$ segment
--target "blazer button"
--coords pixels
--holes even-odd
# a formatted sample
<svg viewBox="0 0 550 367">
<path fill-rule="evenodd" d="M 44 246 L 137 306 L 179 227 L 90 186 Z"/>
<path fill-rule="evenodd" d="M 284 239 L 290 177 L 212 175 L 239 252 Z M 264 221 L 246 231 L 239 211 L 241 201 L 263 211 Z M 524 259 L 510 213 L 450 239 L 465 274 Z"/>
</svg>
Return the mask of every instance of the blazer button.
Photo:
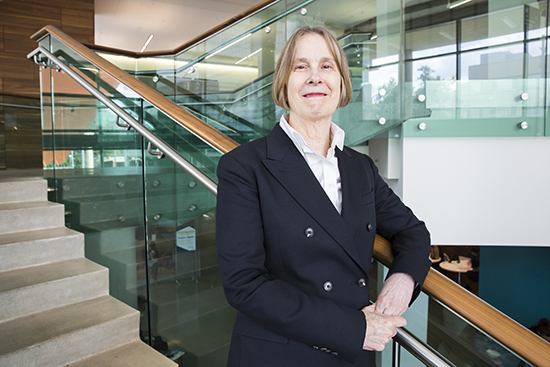
<svg viewBox="0 0 550 367">
<path fill-rule="evenodd" d="M 368 223 L 366 227 L 369 232 L 373 231 L 372 230 L 372 224 L 370 223 Z"/>
<path fill-rule="evenodd" d="M 339 354 L 336 352 L 332 352 L 331 355 L 337 357 Z"/>
<path fill-rule="evenodd" d="M 328 281 L 323 284 L 323 289 L 328 292 L 330 292 L 333 288 L 332 282 Z"/>
<path fill-rule="evenodd" d="M 357 285 L 360 287 L 365 287 L 367 284 L 365 279 L 364 278 L 360 278 L 357 282 Z"/>
<path fill-rule="evenodd" d="M 309 227 L 305 229 L 304 233 L 307 238 L 310 238 L 314 236 L 314 230 L 310 227 Z"/>
</svg>

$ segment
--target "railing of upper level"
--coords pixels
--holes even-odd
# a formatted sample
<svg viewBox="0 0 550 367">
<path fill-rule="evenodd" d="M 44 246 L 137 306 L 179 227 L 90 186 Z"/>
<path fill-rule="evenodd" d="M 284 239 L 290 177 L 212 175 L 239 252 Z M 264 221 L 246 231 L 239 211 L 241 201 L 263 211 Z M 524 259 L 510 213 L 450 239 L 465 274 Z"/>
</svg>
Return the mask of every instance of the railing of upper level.
<svg viewBox="0 0 550 367">
<path fill-rule="evenodd" d="M 59 61 L 59 68 L 91 85 L 89 92 L 93 94 L 118 115 L 171 158 L 177 161 L 179 155 L 183 160 L 194 161 L 181 156 L 178 149 L 172 149 L 171 145 L 179 145 L 170 140 L 173 133 L 179 134 L 179 130 L 185 129 L 218 152 L 225 153 L 237 145 L 233 141 L 192 115 L 186 112 L 164 97 L 64 34 L 52 27 L 47 27 L 36 35 L 44 48 L 36 50 L 31 56 L 36 57 L 38 63 L 50 64 L 38 55 L 43 55 L 54 62 L 61 56 L 63 62 Z M 489 337 L 515 355 L 533 365 L 542 366 L 550 359 L 550 349 L 547 343 L 517 323 L 444 277 L 432 270 L 425 283 L 424 291 L 473 325 L 480 333 Z M 391 261 L 391 245 L 378 236 L 375 245 L 375 257 L 387 266 Z M 164 114 L 163 118 L 173 121 L 175 125 L 164 131 L 153 124 L 160 122 L 165 125 L 159 115 L 154 116 L 143 112 L 151 110 Z M 132 93 L 122 92 L 118 95 L 107 91 L 107 85 L 113 86 L 115 91 L 120 91 L 119 85 L 123 86 Z M 51 95 L 51 107 L 61 104 Z M 66 65 L 68 56 L 73 57 L 73 64 Z M 56 136 L 55 126 L 49 131 Z M 191 169 L 190 173 L 195 177 L 198 173 Z M 150 129 L 143 128 L 148 124 L 154 127 Z M 134 108 L 140 109 L 141 113 L 135 113 Z M 210 168 L 207 176 L 213 177 Z M 190 142 L 184 139 L 182 143 L 186 144 Z M 205 177 L 204 182 L 212 180 Z M 62 127 L 57 133 L 63 133 Z M 63 150 L 63 144 L 57 148 Z M 56 73 L 52 72 L 53 81 Z"/>
</svg>

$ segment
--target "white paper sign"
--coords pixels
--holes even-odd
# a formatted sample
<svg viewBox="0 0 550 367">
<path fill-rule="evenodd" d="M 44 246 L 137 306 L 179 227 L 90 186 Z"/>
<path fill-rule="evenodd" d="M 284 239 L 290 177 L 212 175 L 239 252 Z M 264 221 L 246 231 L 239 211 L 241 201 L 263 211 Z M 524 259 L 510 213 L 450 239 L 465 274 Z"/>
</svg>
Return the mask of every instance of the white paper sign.
<svg viewBox="0 0 550 367">
<path fill-rule="evenodd" d="M 196 231 L 192 226 L 188 226 L 177 231 L 177 247 L 184 250 L 188 251 L 192 251 L 196 250 Z"/>
</svg>

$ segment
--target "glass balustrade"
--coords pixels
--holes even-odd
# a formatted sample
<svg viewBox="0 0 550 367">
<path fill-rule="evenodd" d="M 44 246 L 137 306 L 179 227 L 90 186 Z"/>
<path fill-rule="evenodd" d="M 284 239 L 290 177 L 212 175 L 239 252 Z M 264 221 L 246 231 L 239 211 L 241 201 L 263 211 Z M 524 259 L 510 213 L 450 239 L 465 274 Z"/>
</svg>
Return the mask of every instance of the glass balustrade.
<svg viewBox="0 0 550 367">
<path fill-rule="evenodd" d="M 326 23 L 339 39 L 348 59 L 355 94 L 350 106 L 338 110 L 333 119 L 348 132 L 347 144 L 353 146 L 365 143 L 368 139 L 403 123 L 404 137 L 524 137 L 547 136 L 546 102 L 548 98 L 545 65 L 547 45 L 546 10 L 539 2 L 512 2 L 508 5 L 490 0 L 486 8 L 472 8 L 465 5 L 463 14 L 456 16 L 444 5 L 433 5 L 429 14 L 442 14 L 451 17 L 444 21 L 429 19 L 425 16 L 427 0 L 415 3 L 394 1 L 366 5 L 359 1 L 348 1 L 345 5 L 324 0 L 279 2 L 197 45 L 176 55 L 134 60 L 138 77 L 200 118 L 242 143 L 266 134 L 284 111 L 274 105 L 271 96 L 272 75 L 277 56 L 281 51 L 287 36 L 300 25 Z M 401 10 L 405 26 L 402 35 L 399 27 Z"/>
<path fill-rule="evenodd" d="M 234 312 L 226 303 L 218 273 L 215 246 L 215 196 L 167 158 L 161 159 L 147 152 L 147 142 L 135 131 L 124 127 L 125 122 L 64 72 L 49 67 L 41 68 L 44 160 L 45 175 L 54 191 L 50 193 L 50 199 L 64 204 L 66 209 L 66 225 L 85 234 L 85 251 L 88 258 L 109 268 L 110 294 L 140 311 L 140 337 L 161 352 L 187 365 L 222 365 L 227 353 Z M 53 37 L 47 37 L 40 43 L 89 82 L 94 87 L 168 144 L 204 173 L 214 179 L 217 162 L 221 154 L 189 132 L 126 87 L 120 85 Z"/>
</svg>

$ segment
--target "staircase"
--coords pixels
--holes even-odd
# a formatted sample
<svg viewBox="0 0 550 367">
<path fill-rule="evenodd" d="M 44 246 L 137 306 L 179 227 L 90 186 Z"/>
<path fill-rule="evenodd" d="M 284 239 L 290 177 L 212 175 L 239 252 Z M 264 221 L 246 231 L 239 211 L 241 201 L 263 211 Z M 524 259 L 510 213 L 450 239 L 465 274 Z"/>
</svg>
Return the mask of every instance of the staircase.
<svg viewBox="0 0 550 367">
<path fill-rule="evenodd" d="M 43 367 L 68 366 L 74 367 L 97 366 L 175 366 L 177 365 L 139 340 L 139 312 L 109 295 L 108 269 L 84 258 L 84 235 L 64 227 L 64 206 L 47 201 L 47 183 L 40 177 L 13 177 L 10 170 L 0 174 L 0 366 L 39 366 Z"/>
</svg>

